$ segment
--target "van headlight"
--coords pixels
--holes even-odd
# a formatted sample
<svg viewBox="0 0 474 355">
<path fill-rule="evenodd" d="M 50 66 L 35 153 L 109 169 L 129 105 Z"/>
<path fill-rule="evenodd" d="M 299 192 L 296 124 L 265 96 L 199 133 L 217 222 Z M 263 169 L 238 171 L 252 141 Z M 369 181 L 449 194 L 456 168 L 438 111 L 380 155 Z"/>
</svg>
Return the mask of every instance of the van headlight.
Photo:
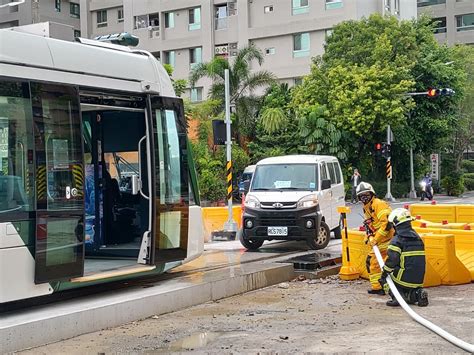
<svg viewBox="0 0 474 355">
<path fill-rule="evenodd" d="M 318 205 L 318 200 L 316 195 L 312 194 L 313 195 L 308 195 L 300 199 L 297 203 L 297 207 L 300 208 L 309 208 Z"/>
<path fill-rule="evenodd" d="M 260 208 L 260 201 L 256 198 L 252 196 L 245 198 L 245 207 L 252 208 Z"/>
</svg>

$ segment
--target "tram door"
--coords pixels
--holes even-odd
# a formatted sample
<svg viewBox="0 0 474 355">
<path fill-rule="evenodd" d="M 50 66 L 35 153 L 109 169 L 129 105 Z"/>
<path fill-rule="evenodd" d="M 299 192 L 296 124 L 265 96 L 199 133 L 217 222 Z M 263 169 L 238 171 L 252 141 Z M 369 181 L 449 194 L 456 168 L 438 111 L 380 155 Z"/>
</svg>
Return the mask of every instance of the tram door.
<svg viewBox="0 0 474 355">
<path fill-rule="evenodd" d="M 33 111 L 35 150 L 34 154 L 36 181 L 36 216 L 35 251 L 35 283 L 43 283 L 51 281 L 68 279 L 82 276 L 84 268 L 84 186 L 83 153 L 79 99 L 77 88 L 69 86 L 35 83 L 31 83 L 31 90 Z"/>
<path fill-rule="evenodd" d="M 148 156 L 155 157 L 151 163 L 153 173 L 152 180 L 152 212 L 154 219 L 153 237 L 151 239 L 152 263 L 159 264 L 165 262 L 185 259 L 187 255 L 189 212 L 188 154 L 187 152 L 186 129 L 182 100 L 162 97 L 149 97 L 149 112 L 151 132 L 150 139 L 150 147 L 154 152 Z"/>
</svg>

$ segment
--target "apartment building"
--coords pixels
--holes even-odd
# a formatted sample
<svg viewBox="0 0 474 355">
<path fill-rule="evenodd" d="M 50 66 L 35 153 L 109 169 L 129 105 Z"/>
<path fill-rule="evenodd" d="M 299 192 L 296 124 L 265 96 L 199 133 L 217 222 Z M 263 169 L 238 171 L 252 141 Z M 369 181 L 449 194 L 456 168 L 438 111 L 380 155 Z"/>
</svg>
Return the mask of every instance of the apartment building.
<svg viewBox="0 0 474 355">
<path fill-rule="evenodd" d="M 8 6 L 13 0 L 0 0 L 0 28 L 5 28 L 49 22 L 61 24 L 64 31 L 67 25 L 76 37 L 81 35 L 80 8 L 79 0 L 75 1 L 63 0 L 24 0 L 23 2 L 15 1 L 18 5 Z M 68 37 L 65 33 L 60 33 L 56 32 L 58 38 L 65 39 Z"/>
<path fill-rule="evenodd" d="M 81 26 L 83 37 L 92 38 L 99 35 L 121 32 L 129 32 L 140 38 L 139 48 L 145 49 L 151 52 L 164 63 L 170 63 L 174 68 L 173 78 L 188 79 L 190 71 L 195 64 L 211 60 L 214 56 L 233 57 L 239 48 L 253 43 L 261 49 L 266 57 L 262 68 L 272 72 L 282 81 L 293 85 L 299 83 L 302 77 L 309 73 L 311 57 L 322 54 L 326 38 L 337 23 L 347 20 L 360 18 L 375 13 L 391 13 L 401 18 L 412 18 L 417 16 L 416 0 L 216 0 L 81 0 Z M 200 101 L 205 97 L 210 84 L 209 80 L 201 79 L 194 89 L 189 89 L 187 95 L 194 101 Z"/>
<path fill-rule="evenodd" d="M 435 35 L 440 42 L 452 45 L 457 43 L 474 44 L 474 0 L 417 0 L 418 14 L 426 14 L 432 17 L 437 23 L 437 27 L 435 31 Z"/>
</svg>

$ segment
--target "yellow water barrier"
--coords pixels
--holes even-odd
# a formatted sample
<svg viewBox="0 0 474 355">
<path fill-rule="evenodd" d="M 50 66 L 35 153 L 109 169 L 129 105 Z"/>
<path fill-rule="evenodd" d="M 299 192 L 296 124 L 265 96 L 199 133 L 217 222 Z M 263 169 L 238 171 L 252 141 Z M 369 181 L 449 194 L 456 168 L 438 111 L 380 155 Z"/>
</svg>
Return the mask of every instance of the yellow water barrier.
<svg viewBox="0 0 474 355">
<path fill-rule="evenodd" d="M 427 233 L 429 230 L 424 230 L 421 236 L 425 242 L 426 262 L 426 269 L 424 282 L 424 286 L 451 285 L 462 284 L 471 282 L 471 273 L 460 259 L 455 250 L 455 236 L 451 233 L 453 231 L 439 230 L 449 234 L 443 234 Z M 368 274 L 366 268 L 366 259 L 371 247 L 364 243 L 365 233 L 357 230 L 349 230 L 347 241 L 349 244 L 349 250 L 351 263 L 359 272 L 361 277 L 368 279 Z M 469 248 L 469 240 L 464 240 L 463 248 Z M 343 237 L 343 250 L 345 250 L 345 234 Z M 460 233 L 465 231 L 456 231 Z"/>
<path fill-rule="evenodd" d="M 432 233 L 441 234 L 448 233 L 454 235 L 455 243 L 455 251 L 457 258 L 461 261 L 464 266 L 470 273 L 471 277 L 471 281 L 474 281 L 474 230 L 450 230 L 431 228 L 415 228 L 416 231 L 421 234 L 424 233 Z"/>
<path fill-rule="evenodd" d="M 463 222 L 468 223 L 472 225 L 472 229 L 474 229 L 474 205 L 469 205 L 465 204 L 467 205 L 456 205 L 456 222 Z"/>
<path fill-rule="evenodd" d="M 412 225 L 415 229 L 415 227 L 426 228 L 447 229 L 457 229 L 462 230 L 470 228 L 469 223 L 461 222 L 462 223 L 456 222 L 450 222 L 446 223 L 432 222 L 422 219 L 417 219 L 412 222 Z"/>
<path fill-rule="evenodd" d="M 206 207 L 202 208 L 203 220 L 205 232 L 205 239 L 207 242 L 210 238 L 213 231 L 218 231 L 223 230 L 224 224 L 228 218 L 228 207 L 227 206 L 223 207 Z M 233 219 L 237 224 L 239 229 L 241 226 L 241 206 L 239 205 L 237 206 L 233 206 Z"/>
<path fill-rule="evenodd" d="M 409 206 L 409 210 L 413 216 L 420 216 L 424 220 L 432 222 L 440 222 L 447 221 L 449 224 L 454 223 L 467 223 L 473 225 L 472 228 L 474 228 L 474 204 L 450 205 L 445 205 L 414 204 Z"/>
<path fill-rule="evenodd" d="M 457 222 L 456 217 L 456 205 L 445 205 L 447 204 L 440 205 L 418 204 L 413 204 L 408 207 L 410 211 L 413 216 L 421 216 L 422 219 L 432 222 L 440 222 L 447 221 L 452 223 Z"/>
</svg>

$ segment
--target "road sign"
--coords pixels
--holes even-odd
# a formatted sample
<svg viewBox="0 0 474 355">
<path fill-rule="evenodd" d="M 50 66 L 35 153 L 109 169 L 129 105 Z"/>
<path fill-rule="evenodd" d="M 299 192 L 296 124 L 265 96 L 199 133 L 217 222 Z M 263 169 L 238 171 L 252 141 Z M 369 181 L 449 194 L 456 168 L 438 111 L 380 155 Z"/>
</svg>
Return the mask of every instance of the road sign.
<svg viewBox="0 0 474 355">
<path fill-rule="evenodd" d="M 434 153 L 430 155 L 431 165 L 431 178 L 434 179 L 438 180 L 439 178 L 439 154 L 436 154 Z"/>
</svg>

